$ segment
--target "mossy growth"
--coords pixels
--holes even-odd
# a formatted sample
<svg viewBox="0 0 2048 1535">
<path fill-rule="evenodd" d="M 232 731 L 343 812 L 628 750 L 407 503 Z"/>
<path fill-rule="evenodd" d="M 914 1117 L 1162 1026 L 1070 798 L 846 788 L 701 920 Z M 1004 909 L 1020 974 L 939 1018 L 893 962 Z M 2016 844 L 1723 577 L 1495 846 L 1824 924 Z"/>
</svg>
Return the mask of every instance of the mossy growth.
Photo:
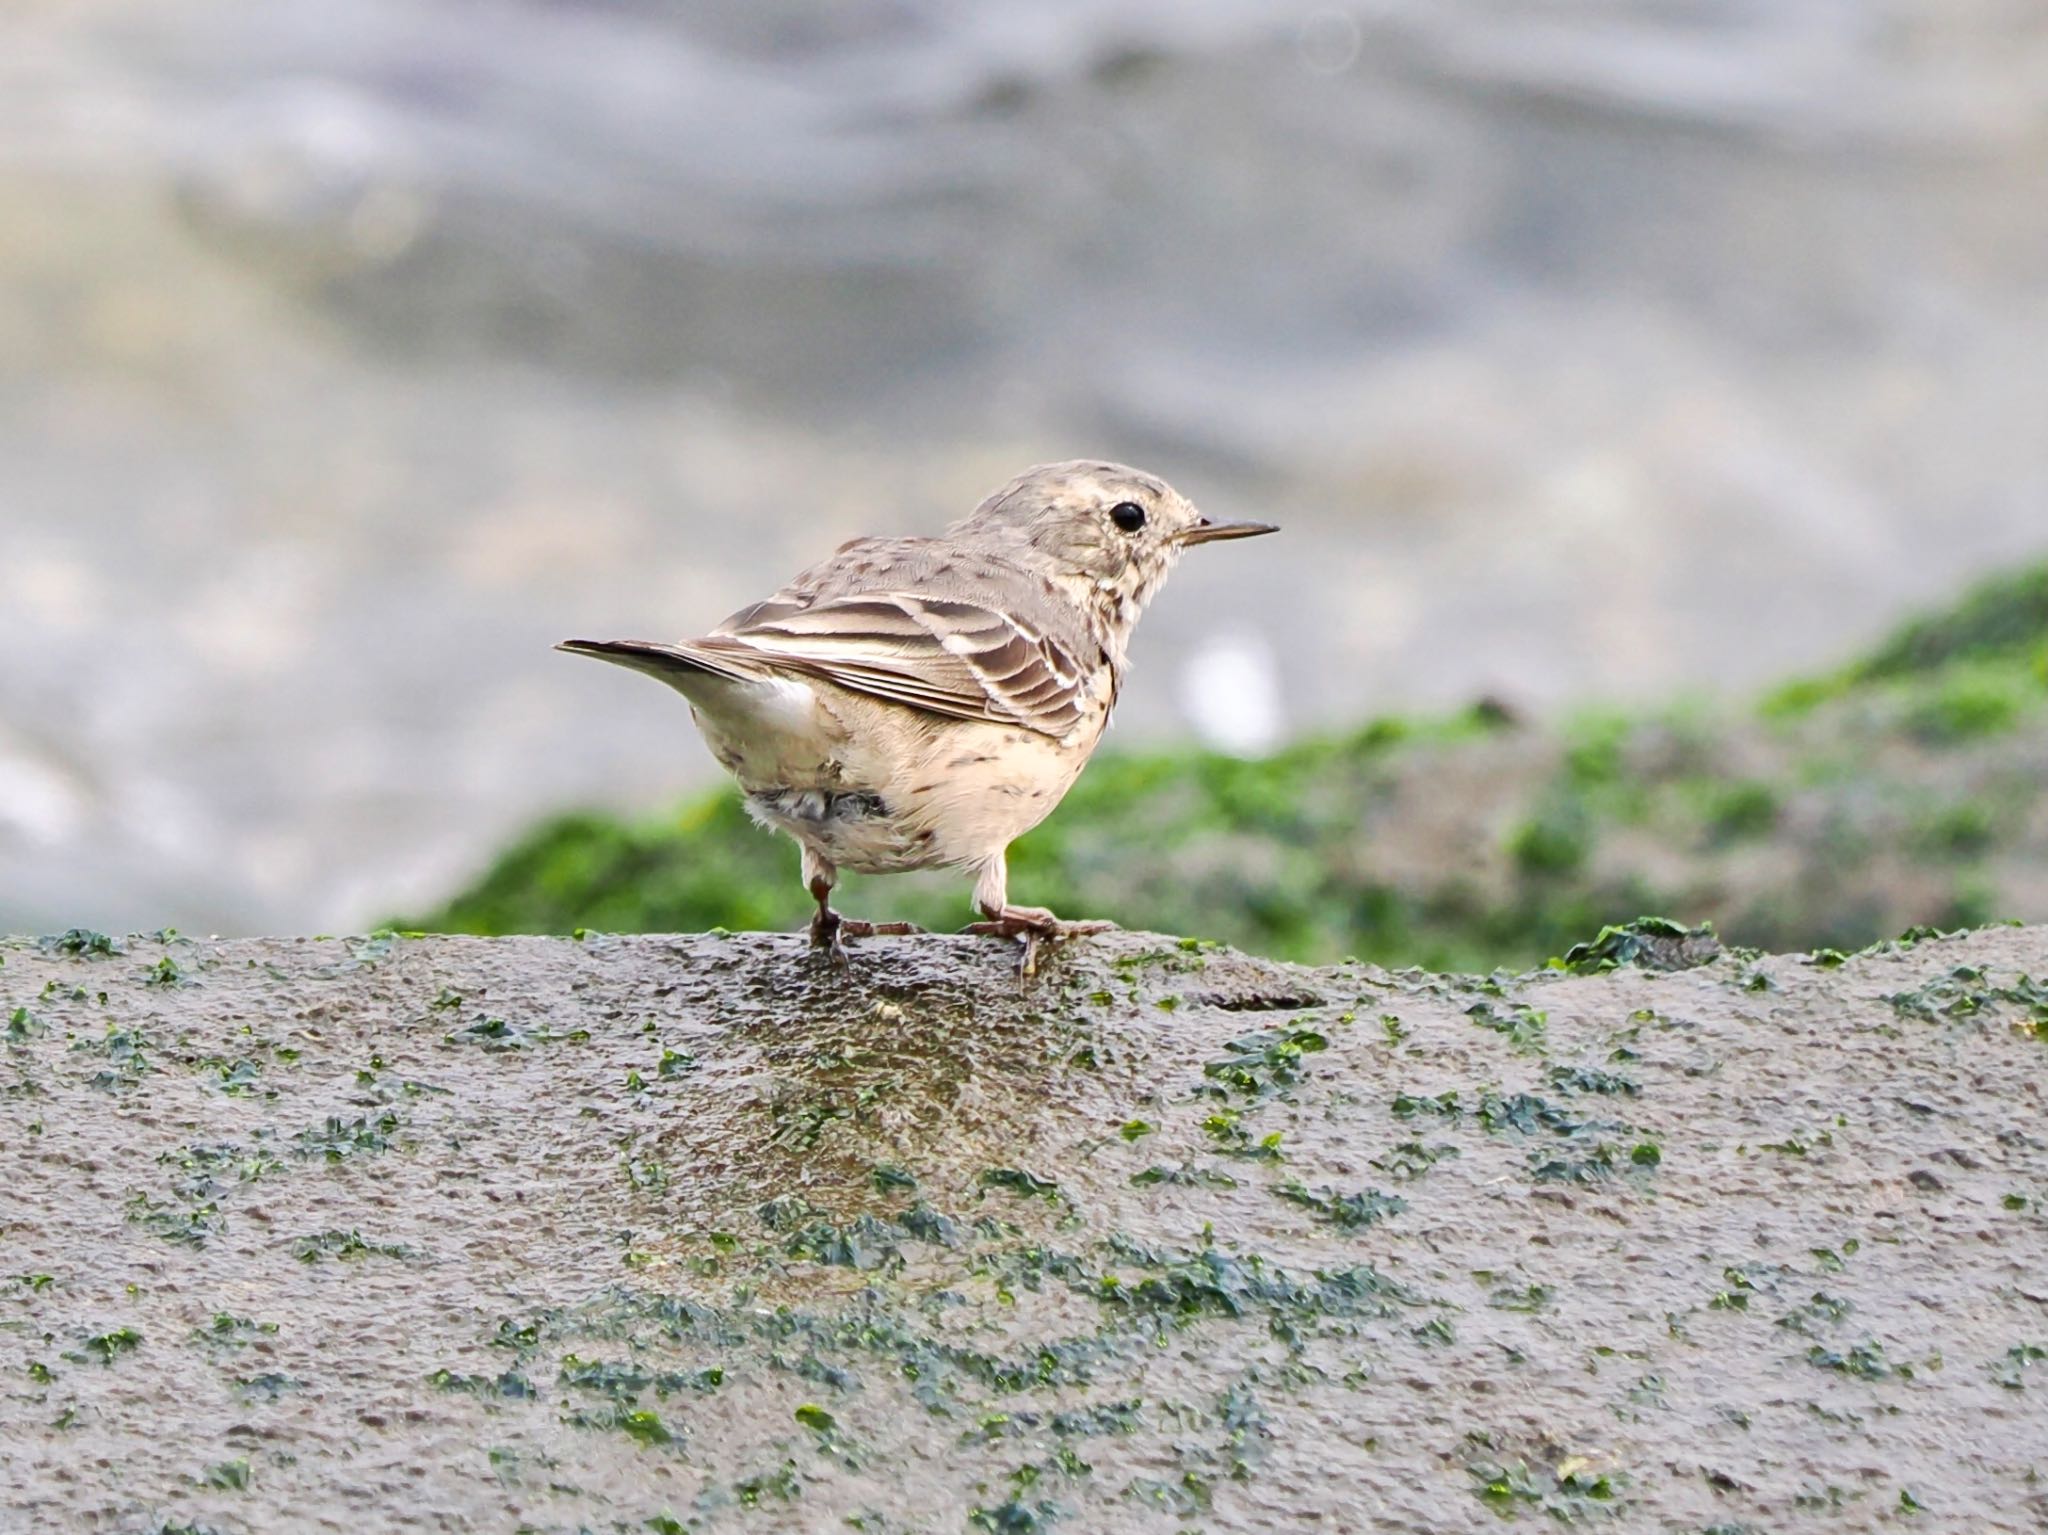
<svg viewBox="0 0 2048 1535">
<path fill-rule="evenodd" d="M 1913 925 L 1955 926 L 2010 916 L 2006 893 L 2032 888 L 2014 871 L 2047 854 L 2039 805 L 2048 773 L 2048 564 L 1991 580 L 1831 674 L 1782 687 L 1755 710 L 1693 705 L 1581 712 L 1552 732 L 1521 727 L 1496 709 L 1477 708 L 1434 720 L 1388 719 L 1248 761 L 1200 749 L 1102 753 L 1049 820 L 1011 849 L 1011 888 L 1018 898 L 1068 914 L 1211 938 L 1277 957 L 1322 961 L 1343 957 L 1464 972 L 1529 967 L 1643 911 L 1665 912 L 1689 930 L 1711 921 L 1730 943 L 1780 951 L 1859 947 Z M 442 910 L 398 926 L 473 933 L 799 929 L 811 913 L 791 843 L 755 827 L 728 786 L 647 820 L 576 812 L 535 828 Z M 937 873 L 847 882 L 836 902 L 852 915 L 905 919 L 942 932 L 970 920 L 965 877 Z"/>
<path fill-rule="evenodd" d="M 1801 717 L 1828 703 L 1857 694 L 1895 701 L 1916 733 L 1933 740 L 1964 740 L 2007 731 L 2048 698 L 2048 562 L 1986 579 L 1949 608 L 1909 621 L 1867 654 L 1832 673 L 1787 683 L 1766 699 L 1765 714 L 1781 719 Z"/>
<path fill-rule="evenodd" d="M 1452 750 L 1497 728 L 1490 716 L 1475 711 L 1427 724 L 1385 719 L 1346 736 L 1314 738 L 1256 762 L 1207 751 L 1105 753 L 1092 764 L 1052 818 L 1012 847 L 1011 889 L 1064 913 L 1114 912 L 1125 924 L 1204 934 L 1266 952 L 1310 959 L 1354 951 L 1373 957 L 1479 958 L 1484 949 L 1460 943 L 1469 918 L 1456 898 L 1431 911 L 1408 902 L 1330 850 L 1356 843 L 1362 813 L 1404 754 Z M 812 909 L 797 877 L 795 847 L 752 824 L 733 791 L 721 789 L 693 798 L 677 813 L 635 822 L 591 812 L 557 817 L 523 838 L 443 910 L 399 925 L 471 933 L 796 929 Z M 967 884 L 957 873 L 847 880 L 834 904 L 944 930 L 971 920 Z"/>
</svg>

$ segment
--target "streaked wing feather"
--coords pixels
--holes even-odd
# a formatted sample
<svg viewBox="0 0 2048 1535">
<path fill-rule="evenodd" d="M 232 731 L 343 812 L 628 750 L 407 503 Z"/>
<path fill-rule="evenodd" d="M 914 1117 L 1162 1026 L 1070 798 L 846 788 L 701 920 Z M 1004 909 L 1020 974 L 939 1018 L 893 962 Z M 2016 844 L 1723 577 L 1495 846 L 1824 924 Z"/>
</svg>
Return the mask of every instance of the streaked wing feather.
<svg viewBox="0 0 2048 1535">
<path fill-rule="evenodd" d="M 921 597 L 907 592 L 868 592 L 798 608 L 771 600 L 730 619 L 708 643 L 740 650 L 853 690 L 944 716 L 1018 725 L 1059 739 L 1085 717 L 1086 673 L 1067 649 L 1019 617 L 970 601 Z"/>
</svg>

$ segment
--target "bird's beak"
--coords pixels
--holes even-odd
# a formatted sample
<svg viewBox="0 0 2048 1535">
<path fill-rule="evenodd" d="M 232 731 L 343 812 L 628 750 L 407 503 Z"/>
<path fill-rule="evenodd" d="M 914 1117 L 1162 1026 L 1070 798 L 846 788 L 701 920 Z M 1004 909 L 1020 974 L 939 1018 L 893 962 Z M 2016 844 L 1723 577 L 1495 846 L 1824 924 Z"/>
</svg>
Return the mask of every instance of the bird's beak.
<svg viewBox="0 0 2048 1535">
<path fill-rule="evenodd" d="M 1204 517 L 1180 535 L 1179 542 L 1186 546 L 1216 541 L 1246 538 L 1272 533 L 1279 530 L 1275 525 L 1252 522 L 1215 522 Z"/>
</svg>

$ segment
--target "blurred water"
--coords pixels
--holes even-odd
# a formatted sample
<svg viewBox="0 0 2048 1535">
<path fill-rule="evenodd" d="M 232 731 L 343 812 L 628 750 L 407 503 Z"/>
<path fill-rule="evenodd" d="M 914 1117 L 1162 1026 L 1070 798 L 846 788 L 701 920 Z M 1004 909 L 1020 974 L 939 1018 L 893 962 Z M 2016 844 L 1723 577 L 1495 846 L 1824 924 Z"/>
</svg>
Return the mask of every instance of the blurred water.
<svg viewBox="0 0 2048 1535">
<path fill-rule="evenodd" d="M 0 928 L 151 925 L 227 930 L 340 927 L 439 892 L 537 811 L 572 801 L 649 805 L 709 772 L 682 710 L 646 684 L 548 653 L 562 634 L 691 632 L 852 532 L 933 530 L 1025 462 L 1103 452 L 1160 469 L 1214 510 L 1283 521 L 1287 536 L 1191 557 L 1142 632 L 1121 734 L 1288 727 L 1493 693 L 1525 703 L 1747 686 L 1819 662 L 1971 572 L 2048 545 L 2048 11 L 2035 0 L 1380 0 L 1049 0 L 1029 5 L 487 0 L 14 0 L 0 36 Z M 1216 665 L 1211 633 L 1278 664 L 1281 696 L 1244 710 L 1203 708 L 1204 679 L 1268 674 Z"/>
</svg>

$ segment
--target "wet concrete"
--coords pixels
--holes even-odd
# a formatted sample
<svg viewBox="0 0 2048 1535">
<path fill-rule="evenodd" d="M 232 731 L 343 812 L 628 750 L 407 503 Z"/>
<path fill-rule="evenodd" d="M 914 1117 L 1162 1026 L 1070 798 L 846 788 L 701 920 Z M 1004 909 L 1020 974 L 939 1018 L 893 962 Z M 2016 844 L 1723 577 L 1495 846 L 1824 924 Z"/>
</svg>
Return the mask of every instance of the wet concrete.
<svg viewBox="0 0 2048 1535">
<path fill-rule="evenodd" d="M 1023 990 L 994 946 L 940 938 L 868 942 L 839 977 L 786 937 L 298 940 L 0 946 L 0 1527 L 92 1531 L 863 1529 L 1448 1531 L 1560 1520 L 1639 1530 L 2040 1529 L 2048 1404 L 2048 1134 L 2042 1111 L 2048 929 L 1998 929 L 1825 963 L 1726 956 L 1681 973 L 1479 980 L 1285 967 L 1135 933 L 1077 946 Z"/>
</svg>

